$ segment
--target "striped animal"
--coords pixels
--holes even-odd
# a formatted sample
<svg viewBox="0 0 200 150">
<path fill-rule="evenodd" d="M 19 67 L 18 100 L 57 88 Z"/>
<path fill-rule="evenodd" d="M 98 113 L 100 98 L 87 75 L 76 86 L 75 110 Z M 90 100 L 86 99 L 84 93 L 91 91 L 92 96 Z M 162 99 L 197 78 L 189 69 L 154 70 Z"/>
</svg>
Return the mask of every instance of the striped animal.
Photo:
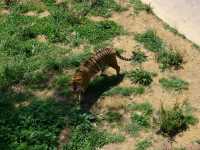
<svg viewBox="0 0 200 150">
<path fill-rule="evenodd" d="M 80 65 L 79 69 L 77 69 L 73 77 L 72 84 L 72 92 L 73 92 L 75 97 L 73 98 L 78 98 L 80 102 L 81 96 L 81 94 L 84 93 L 88 86 L 90 79 L 96 74 L 101 71 L 103 72 L 106 66 L 111 67 L 115 69 L 118 76 L 120 73 L 120 68 L 117 62 L 116 56 L 117 57 L 125 61 L 129 61 L 133 58 L 126 58 L 120 55 L 119 52 L 118 52 L 111 48 L 105 48 L 100 50 L 94 54 L 87 60 Z"/>
</svg>

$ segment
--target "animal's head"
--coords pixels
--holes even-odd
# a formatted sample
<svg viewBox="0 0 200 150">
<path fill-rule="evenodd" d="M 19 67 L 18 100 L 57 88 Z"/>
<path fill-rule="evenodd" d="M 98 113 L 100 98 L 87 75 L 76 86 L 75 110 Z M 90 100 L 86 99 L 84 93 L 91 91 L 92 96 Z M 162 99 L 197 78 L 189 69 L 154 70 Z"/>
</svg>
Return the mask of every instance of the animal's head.
<svg viewBox="0 0 200 150">
<path fill-rule="evenodd" d="M 80 98 L 81 94 L 85 91 L 84 90 L 82 86 L 82 78 L 79 74 L 75 74 L 73 79 L 71 83 L 71 90 L 73 97 L 73 99 L 80 100 Z"/>
</svg>

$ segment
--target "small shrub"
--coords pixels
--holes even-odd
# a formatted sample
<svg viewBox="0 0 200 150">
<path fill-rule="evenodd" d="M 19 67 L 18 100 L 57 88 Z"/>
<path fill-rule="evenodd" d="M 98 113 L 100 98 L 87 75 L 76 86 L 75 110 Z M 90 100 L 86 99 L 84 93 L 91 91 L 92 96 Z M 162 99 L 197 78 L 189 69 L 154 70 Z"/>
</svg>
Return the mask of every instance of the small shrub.
<svg viewBox="0 0 200 150">
<path fill-rule="evenodd" d="M 105 120 L 111 123 L 114 122 L 119 122 L 121 120 L 122 116 L 120 113 L 111 111 L 109 111 L 106 113 Z"/>
<path fill-rule="evenodd" d="M 136 145 L 136 149 L 134 150 L 147 150 L 152 144 L 153 143 L 149 140 L 146 139 L 144 140 L 139 141 Z"/>
<path fill-rule="evenodd" d="M 189 125 L 193 125 L 197 123 L 198 122 L 197 118 L 196 118 L 187 112 L 185 110 L 185 104 L 181 105 L 176 103 L 173 108 L 169 109 L 165 109 L 162 103 L 159 116 L 160 130 L 161 134 L 166 135 L 164 136 L 168 136 L 171 138 L 172 138 L 179 133 L 189 128 Z"/>
<path fill-rule="evenodd" d="M 130 0 L 130 3 L 133 4 L 134 10 L 134 11 L 137 15 L 140 11 L 146 11 L 148 13 L 152 13 L 153 12 L 151 6 L 143 3 L 141 0 Z"/>
<path fill-rule="evenodd" d="M 178 52 L 168 51 L 163 51 L 159 53 L 158 52 L 157 61 L 159 64 L 160 62 L 160 68 L 163 70 L 172 68 L 179 69 L 181 66 L 183 62 L 183 58 L 182 57 Z"/>
<path fill-rule="evenodd" d="M 153 52 L 158 52 L 164 49 L 164 44 L 163 40 L 159 37 L 157 35 L 155 31 L 151 29 L 150 29 L 145 32 L 141 34 L 137 34 L 135 37 L 136 40 L 144 45 L 145 48 Z"/>
<path fill-rule="evenodd" d="M 149 86 L 152 82 L 153 81 L 152 77 L 152 73 L 149 72 L 141 69 L 135 69 L 137 70 L 133 70 L 128 76 L 131 80 L 132 81 L 135 83 L 138 83 L 145 86 Z"/>
<path fill-rule="evenodd" d="M 186 89 L 188 89 L 188 84 L 189 86 L 188 82 L 185 81 L 176 77 L 172 77 L 168 79 L 164 78 L 160 79 L 159 81 L 163 88 L 164 87 L 166 89 L 172 89 L 170 90 L 180 91 Z"/>
<path fill-rule="evenodd" d="M 132 94 L 136 95 L 143 94 L 145 90 L 143 87 L 117 87 L 113 88 L 104 94 L 104 95 L 109 96 L 115 95 L 130 96 Z"/>
<path fill-rule="evenodd" d="M 141 63 L 146 61 L 147 60 L 147 56 L 145 56 L 144 52 L 138 51 L 134 51 L 133 54 L 132 62 L 135 63 Z"/>
</svg>

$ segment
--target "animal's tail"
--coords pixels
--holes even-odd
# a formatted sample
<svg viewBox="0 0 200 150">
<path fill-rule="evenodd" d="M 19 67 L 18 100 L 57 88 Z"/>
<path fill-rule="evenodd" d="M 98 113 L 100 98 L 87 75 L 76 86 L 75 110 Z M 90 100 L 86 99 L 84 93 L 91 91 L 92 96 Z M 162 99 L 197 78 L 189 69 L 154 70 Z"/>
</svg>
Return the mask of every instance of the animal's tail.
<svg viewBox="0 0 200 150">
<path fill-rule="evenodd" d="M 127 61 L 131 61 L 133 59 L 131 58 L 127 58 L 123 56 L 117 51 L 116 52 L 116 56 L 121 59 Z"/>
</svg>

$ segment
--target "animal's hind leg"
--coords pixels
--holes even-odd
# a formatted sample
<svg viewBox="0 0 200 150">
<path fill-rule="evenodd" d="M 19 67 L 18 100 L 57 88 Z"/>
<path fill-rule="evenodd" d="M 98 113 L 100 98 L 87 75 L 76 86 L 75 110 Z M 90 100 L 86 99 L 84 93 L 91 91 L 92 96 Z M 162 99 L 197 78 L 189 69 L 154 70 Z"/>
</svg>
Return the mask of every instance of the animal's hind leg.
<svg viewBox="0 0 200 150">
<path fill-rule="evenodd" d="M 115 58 L 113 58 L 110 64 L 110 67 L 114 68 L 116 71 L 117 75 L 120 75 L 120 68 L 117 62 L 117 59 Z"/>
</svg>

